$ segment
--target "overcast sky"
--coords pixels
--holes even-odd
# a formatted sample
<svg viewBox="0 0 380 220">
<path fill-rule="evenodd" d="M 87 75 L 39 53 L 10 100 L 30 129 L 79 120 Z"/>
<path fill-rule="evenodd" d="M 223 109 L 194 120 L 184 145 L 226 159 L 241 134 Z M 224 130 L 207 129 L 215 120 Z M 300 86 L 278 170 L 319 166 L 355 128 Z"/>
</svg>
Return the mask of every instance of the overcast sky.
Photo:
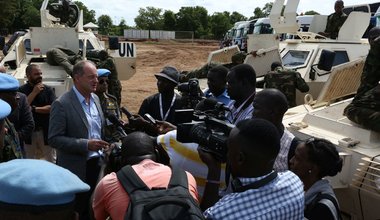
<svg viewBox="0 0 380 220">
<path fill-rule="evenodd" d="M 138 9 L 150 6 L 163 9 L 163 11 L 170 10 L 177 13 L 181 7 L 190 7 L 201 6 L 207 9 L 209 16 L 216 12 L 220 12 L 227 11 L 231 12 L 236 11 L 249 18 L 249 17 L 253 16 L 253 12 L 256 7 L 263 8 L 264 4 L 271 1 L 269 0 L 225 0 L 78 0 L 85 4 L 89 10 L 95 10 L 97 19 L 101 15 L 106 14 L 110 16 L 114 24 L 118 24 L 123 17 L 129 26 L 135 26 L 134 19 L 138 14 Z M 329 14 L 333 12 L 335 0 L 301 0 L 299 4 L 297 12 L 300 13 L 313 10 L 321 14 Z M 378 2 L 380 0 L 344 0 L 346 6 L 358 4 Z"/>
</svg>

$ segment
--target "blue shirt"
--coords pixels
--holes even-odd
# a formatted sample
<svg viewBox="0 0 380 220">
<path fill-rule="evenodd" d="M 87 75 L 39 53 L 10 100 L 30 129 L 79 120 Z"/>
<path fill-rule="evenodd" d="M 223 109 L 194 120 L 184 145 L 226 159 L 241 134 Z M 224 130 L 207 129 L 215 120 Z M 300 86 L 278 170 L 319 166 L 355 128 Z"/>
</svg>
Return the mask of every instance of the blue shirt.
<svg viewBox="0 0 380 220">
<path fill-rule="evenodd" d="M 89 125 L 88 138 L 89 139 L 96 139 L 101 140 L 101 118 L 98 111 L 97 106 L 96 107 L 94 100 L 93 95 L 91 92 L 90 102 L 91 103 L 87 104 L 83 95 L 77 90 L 75 86 L 73 86 L 73 89 L 78 99 L 81 104 L 82 108 L 84 111 Z M 99 156 L 97 152 L 94 152 L 90 151 L 88 156 L 89 158 L 97 156 Z"/>
<path fill-rule="evenodd" d="M 247 219 L 290 220 L 303 219 L 304 205 L 304 197 L 303 184 L 299 178 L 293 173 L 288 171 L 282 173 L 278 173 L 278 177 L 269 183 L 257 189 L 250 189 L 246 191 L 238 193 L 232 193 L 228 194 L 222 198 L 213 206 L 208 209 L 204 212 L 206 219 L 240 220 Z M 239 178 L 243 185 L 246 185 L 264 178 L 265 176 L 255 178 Z"/>
<path fill-rule="evenodd" d="M 204 96 L 207 98 L 215 98 L 217 101 L 222 103 L 227 106 L 231 101 L 231 100 L 227 93 L 227 89 L 225 89 L 223 93 L 218 96 L 214 96 L 208 88 L 204 91 Z"/>
</svg>

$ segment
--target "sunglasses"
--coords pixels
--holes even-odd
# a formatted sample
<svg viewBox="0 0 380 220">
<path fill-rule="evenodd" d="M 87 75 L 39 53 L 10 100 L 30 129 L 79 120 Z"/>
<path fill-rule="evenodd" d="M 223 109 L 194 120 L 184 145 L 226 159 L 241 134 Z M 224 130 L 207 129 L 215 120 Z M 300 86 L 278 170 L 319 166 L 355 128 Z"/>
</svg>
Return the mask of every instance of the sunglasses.
<svg viewBox="0 0 380 220">
<path fill-rule="evenodd" d="M 108 85 L 109 80 L 107 79 L 101 79 L 103 80 L 99 80 L 99 84 L 102 84 L 107 83 Z"/>
</svg>

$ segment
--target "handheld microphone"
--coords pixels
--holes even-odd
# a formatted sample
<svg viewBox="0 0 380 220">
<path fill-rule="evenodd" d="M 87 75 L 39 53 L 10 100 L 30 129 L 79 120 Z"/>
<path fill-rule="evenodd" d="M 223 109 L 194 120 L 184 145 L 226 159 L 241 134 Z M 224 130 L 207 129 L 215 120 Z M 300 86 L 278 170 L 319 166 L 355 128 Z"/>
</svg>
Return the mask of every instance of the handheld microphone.
<svg viewBox="0 0 380 220">
<path fill-rule="evenodd" d="M 204 105 L 206 109 L 214 109 L 218 110 L 231 111 L 229 108 L 222 103 L 217 101 L 218 100 L 212 99 L 205 99 L 204 101 Z"/>
<path fill-rule="evenodd" d="M 121 111 L 126 115 L 128 119 L 133 117 L 133 115 L 126 109 L 128 108 L 122 107 L 121 106 Z"/>
<path fill-rule="evenodd" d="M 117 115 L 111 114 L 106 114 L 106 118 L 113 124 L 116 125 L 116 128 L 124 137 L 128 135 L 124 132 L 123 125 L 116 116 Z"/>
</svg>

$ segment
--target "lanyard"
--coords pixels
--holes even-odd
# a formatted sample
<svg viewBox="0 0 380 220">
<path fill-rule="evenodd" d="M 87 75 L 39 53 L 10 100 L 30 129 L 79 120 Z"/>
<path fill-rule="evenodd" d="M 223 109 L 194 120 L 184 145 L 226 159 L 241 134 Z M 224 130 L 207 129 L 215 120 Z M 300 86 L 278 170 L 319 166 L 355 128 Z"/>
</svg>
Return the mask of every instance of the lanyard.
<svg viewBox="0 0 380 220">
<path fill-rule="evenodd" d="M 174 106 L 174 103 L 176 98 L 176 94 L 174 93 L 171 103 L 165 115 L 165 117 L 163 113 L 162 99 L 162 95 L 160 92 L 159 97 L 160 113 L 161 118 L 164 122 L 166 120 L 172 107 Z"/>
</svg>

